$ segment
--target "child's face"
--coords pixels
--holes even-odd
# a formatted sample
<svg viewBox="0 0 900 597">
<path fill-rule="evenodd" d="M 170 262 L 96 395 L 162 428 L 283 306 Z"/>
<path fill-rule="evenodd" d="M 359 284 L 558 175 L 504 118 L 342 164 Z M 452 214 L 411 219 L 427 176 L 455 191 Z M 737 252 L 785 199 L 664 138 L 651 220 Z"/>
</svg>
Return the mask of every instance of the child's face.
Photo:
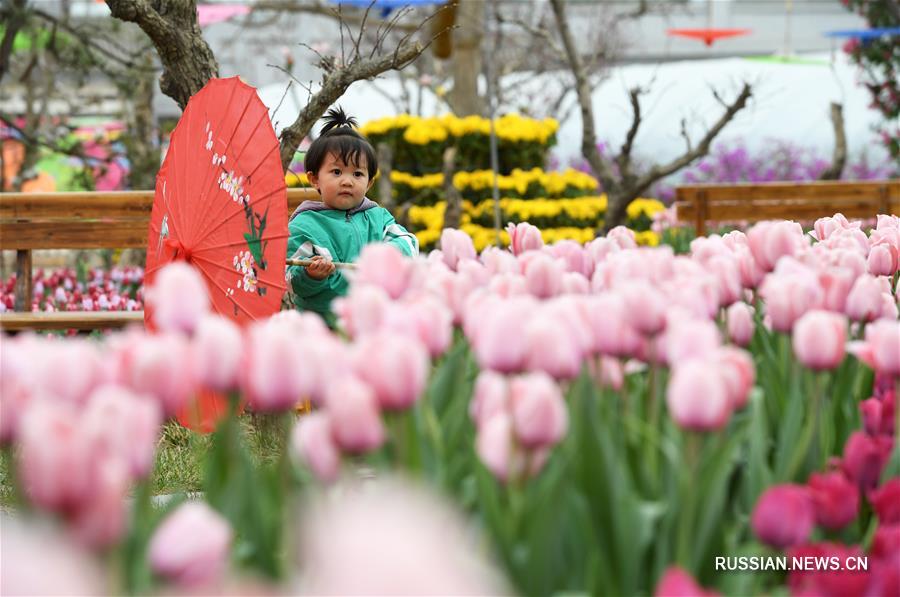
<svg viewBox="0 0 900 597">
<path fill-rule="evenodd" d="M 373 181 L 369 181 L 366 156 L 360 153 L 358 164 L 345 164 L 336 154 L 328 153 L 319 170 L 316 174 L 309 173 L 308 178 L 311 184 L 319 191 L 326 206 L 332 209 L 345 210 L 353 209 L 361 203 Z"/>
</svg>

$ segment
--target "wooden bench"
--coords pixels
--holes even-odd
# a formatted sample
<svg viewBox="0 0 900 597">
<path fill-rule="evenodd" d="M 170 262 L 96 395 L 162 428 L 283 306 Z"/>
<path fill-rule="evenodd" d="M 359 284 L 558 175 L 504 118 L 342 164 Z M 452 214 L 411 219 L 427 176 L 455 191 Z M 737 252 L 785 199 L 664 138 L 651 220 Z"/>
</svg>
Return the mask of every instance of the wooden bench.
<svg viewBox="0 0 900 597">
<path fill-rule="evenodd" d="M 15 311 L 0 314 L 0 328 L 11 331 L 27 329 L 69 329 L 86 330 L 123 327 L 130 324 L 143 322 L 143 312 L 112 311 L 108 312 L 88 312 L 80 311 L 45 313 L 30 312 L 32 297 L 32 251 L 48 249 L 113 249 L 146 248 L 148 230 L 154 195 L 153 191 L 118 192 L 34 193 L 0 193 L 0 250 L 16 250 L 16 264 Z M 289 213 L 305 200 L 318 198 L 317 191 L 308 188 L 288 189 L 287 196 Z"/>
<path fill-rule="evenodd" d="M 850 218 L 872 218 L 878 214 L 900 214 L 900 179 L 876 181 L 844 182 L 810 182 L 806 183 L 784 182 L 753 184 L 709 184 L 680 186 L 676 188 L 676 212 L 678 220 L 693 223 L 698 236 L 705 235 L 707 222 L 744 221 L 752 222 L 774 219 L 786 219 L 806 221 L 841 213 Z"/>
</svg>

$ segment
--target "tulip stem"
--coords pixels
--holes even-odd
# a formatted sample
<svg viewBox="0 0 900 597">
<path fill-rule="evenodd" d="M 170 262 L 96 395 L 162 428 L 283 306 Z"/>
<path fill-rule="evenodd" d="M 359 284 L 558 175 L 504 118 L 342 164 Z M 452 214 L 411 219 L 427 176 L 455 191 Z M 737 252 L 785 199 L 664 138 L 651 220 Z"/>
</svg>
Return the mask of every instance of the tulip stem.
<svg viewBox="0 0 900 597">
<path fill-rule="evenodd" d="M 650 359 L 648 378 L 649 390 L 650 428 L 661 436 L 662 432 L 659 428 L 659 422 L 661 405 L 659 403 L 661 398 L 657 396 L 658 369 L 658 365 L 655 358 Z M 658 489 L 660 481 L 659 476 L 659 462 L 658 447 L 650 443 L 646 443 L 650 450 L 647 456 L 651 483 L 655 494 Z M 650 352 L 654 351 L 654 340 L 651 340 Z"/>
<path fill-rule="evenodd" d="M 798 468 L 807 457 L 809 449 L 818 421 L 818 417 L 820 406 L 820 391 L 816 387 L 812 396 L 812 405 L 811 403 L 812 416 L 809 424 L 805 427 L 802 435 L 798 443 L 788 467 L 783 481 L 788 482 L 794 479 Z M 801 399 L 796 395 L 792 395 L 790 399 Z"/>
<path fill-rule="evenodd" d="M 686 569 L 691 570 L 690 541 L 695 509 L 694 498 L 694 490 L 698 473 L 699 448 L 700 434 L 693 431 L 687 431 L 684 447 L 685 455 L 685 465 L 682 469 L 681 486 L 681 494 L 683 499 L 681 505 L 677 541 L 677 561 Z"/>
</svg>

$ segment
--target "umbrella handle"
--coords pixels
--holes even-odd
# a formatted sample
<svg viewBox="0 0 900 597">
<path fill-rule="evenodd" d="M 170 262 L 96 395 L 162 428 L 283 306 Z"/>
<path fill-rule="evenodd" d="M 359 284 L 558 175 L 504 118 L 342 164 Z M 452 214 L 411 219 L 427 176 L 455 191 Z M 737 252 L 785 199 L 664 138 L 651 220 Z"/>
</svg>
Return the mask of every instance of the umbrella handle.
<svg viewBox="0 0 900 597">
<path fill-rule="evenodd" d="M 312 264 L 312 260 L 304 259 L 286 259 L 286 266 L 295 266 L 306 267 Z M 356 269 L 356 263 L 335 262 L 331 262 L 338 268 L 343 269 Z"/>
</svg>

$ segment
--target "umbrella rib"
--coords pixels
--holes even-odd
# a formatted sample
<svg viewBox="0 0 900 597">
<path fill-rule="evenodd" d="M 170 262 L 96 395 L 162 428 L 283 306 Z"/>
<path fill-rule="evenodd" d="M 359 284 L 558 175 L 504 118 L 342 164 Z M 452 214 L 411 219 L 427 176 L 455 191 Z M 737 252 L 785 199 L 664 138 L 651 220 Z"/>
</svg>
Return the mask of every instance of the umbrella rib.
<svg viewBox="0 0 900 597">
<path fill-rule="evenodd" d="M 218 268 L 223 269 L 235 275 L 239 276 L 238 272 L 232 268 L 227 267 L 227 266 L 220 263 L 204 257 L 200 257 L 195 255 L 193 258 L 194 261 L 202 261 Z M 267 281 L 266 282 L 267 285 L 281 290 L 286 290 L 286 285 L 280 285 Z"/>
<path fill-rule="evenodd" d="M 208 219 L 200 229 L 200 232 L 192 236 L 192 238 L 201 239 L 208 233 L 208 229 L 211 224 L 214 225 L 216 220 L 225 208 L 225 204 L 220 204 L 219 209 L 215 216 Z M 262 164 L 264 164 L 275 151 L 281 149 L 276 142 L 264 155 L 260 161 L 247 176 L 248 180 L 252 178 Z M 263 112 L 259 120 L 254 127 L 253 131 L 250 136 L 251 140 L 259 129 L 263 121 L 267 116 L 267 112 Z M 244 152 L 245 145 L 240 154 L 235 159 L 235 163 L 238 163 Z M 283 172 L 279 170 L 279 177 L 283 180 Z"/>
<path fill-rule="evenodd" d="M 244 105 L 242 110 L 230 135 L 223 154 L 224 155 L 231 146 L 238 128 L 250 108 L 254 96 L 251 94 Z M 192 230 L 192 240 L 203 237 L 206 233 L 210 222 L 214 222 L 219 216 L 224 208 L 221 203 L 219 210 L 213 217 L 208 219 L 199 226 L 200 233 L 194 234 L 195 230 Z M 200 195 L 210 203 L 218 194 L 216 191 L 215 176 L 211 180 L 212 184 L 205 184 L 207 190 Z M 261 115 L 248 138 L 252 140 L 262 121 L 268 114 L 264 109 Z M 251 143 L 246 143 L 240 148 L 240 152 L 234 158 L 233 163 L 238 164 L 246 148 Z"/>
<path fill-rule="evenodd" d="M 222 212 L 232 204 L 226 203 L 220 207 L 219 212 L 206 220 L 200 234 L 196 235 L 196 243 L 200 242 L 215 230 L 215 227 L 220 226 L 238 215 L 245 215 L 244 209 L 240 207 L 222 219 Z M 266 200 L 283 191 L 287 190 L 280 186 L 268 192 L 261 197 L 257 197 L 248 204 L 251 209 Z"/>
<path fill-rule="evenodd" d="M 173 201 L 171 205 L 166 191 L 171 190 L 177 193 L 177 182 L 172 180 L 169 186 L 168 168 L 166 171 L 167 176 L 163 180 L 162 198 L 165 211 L 163 218 L 170 216 L 167 220 L 167 225 L 169 228 L 169 238 L 179 239 L 183 240 L 183 236 L 179 233 L 182 221 L 180 209 L 176 211 L 175 207 L 178 207 L 178 201 Z M 173 164 L 176 163 L 178 153 L 176 144 L 172 143 L 169 149 L 172 155 Z M 168 189 L 171 185 L 172 189 Z"/>
<path fill-rule="evenodd" d="M 224 170 L 220 165 L 218 169 L 215 167 L 208 169 L 205 174 L 205 179 L 199 187 L 202 192 L 198 195 L 202 198 L 211 198 L 214 194 L 217 176 L 219 169 Z M 249 100 L 243 107 L 233 127 L 228 135 L 226 144 L 222 155 L 224 155 L 231 146 L 232 141 L 244 115 L 249 107 Z M 224 110 L 224 114 L 228 114 L 231 109 L 232 102 L 234 101 L 238 88 L 235 84 L 231 88 L 228 100 Z M 213 176 L 209 178 L 209 172 L 213 172 Z M 195 236 L 192 229 L 192 238 L 196 237 Z M 204 113 L 208 120 L 208 114 Z M 202 191 L 205 187 L 205 192 Z"/>
<path fill-rule="evenodd" d="M 241 240 L 212 246 L 205 246 L 194 250 L 193 254 L 196 255 L 203 252 L 240 245 L 246 244 L 246 240 Z M 278 235 L 267 236 L 261 239 L 266 241 L 284 238 L 288 238 L 290 234 L 276 234 Z"/>
</svg>

